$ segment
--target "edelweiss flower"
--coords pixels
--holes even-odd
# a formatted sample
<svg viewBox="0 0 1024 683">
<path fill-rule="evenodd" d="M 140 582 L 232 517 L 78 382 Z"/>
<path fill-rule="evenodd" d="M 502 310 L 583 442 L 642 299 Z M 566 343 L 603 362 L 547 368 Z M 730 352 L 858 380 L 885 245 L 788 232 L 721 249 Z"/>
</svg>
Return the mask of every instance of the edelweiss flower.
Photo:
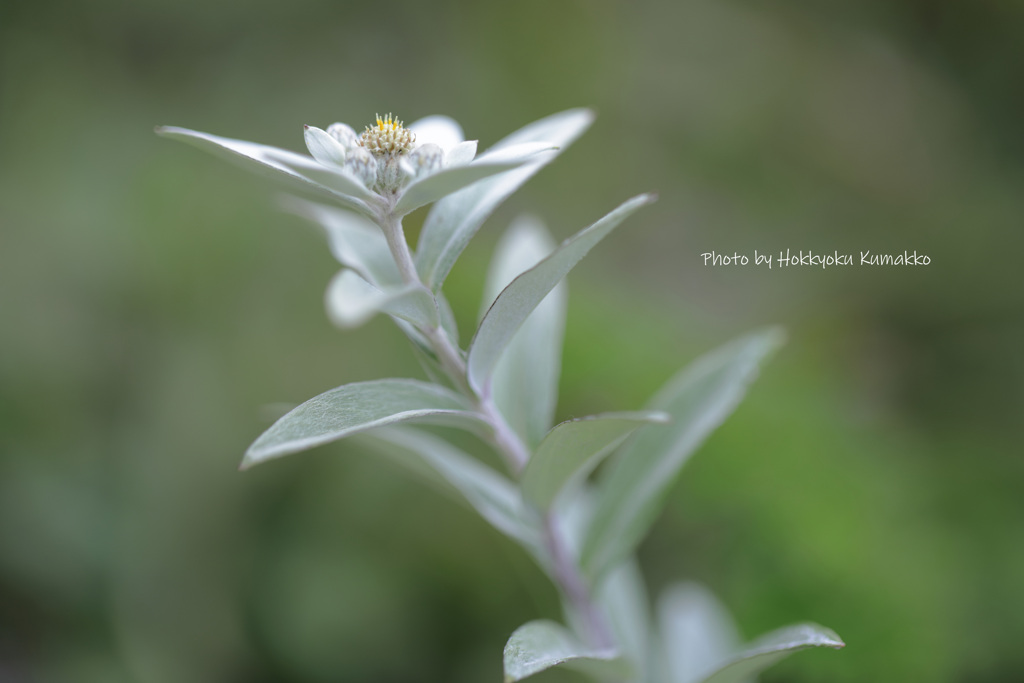
<svg viewBox="0 0 1024 683">
<path fill-rule="evenodd" d="M 183 140 L 261 171 L 270 173 L 305 190 L 328 195 L 338 203 L 377 220 L 384 215 L 401 216 L 482 179 L 544 158 L 544 151 L 557 149 L 557 144 L 535 140 L 502 146 L 476 157 L 476 140 L 464 141 L 461 126 L 446 116 L 430 116 L 406 126 L 389 114 L 359 134 L 345 123 L 334 123 L 325 130 L 311 126 L 305 126 L 305 141 L 312 158 L 281 149 L 174 127 L 157 128 L 158 134 Z"/>
<path fill-rule="evenodd" d="M 459 166 L 471 162 L 476 153 L 476 141 L 463 141 L 462 129 L 452 120 L 446 117 L 436 116 L 420 120 L 406 128 L 402 122 L 388 114 L 384 119 L 378 115 L 374 127 L 367 126 L 362 134 L 358 134 L 345 123 L 333 123 L 326 131 L 310 126 L 305 126 L 305 142 L 313 158 L 327 166 L 340 166 L 362 180 L 367 187 L 382 195 L 393 194 L 409 181 L 437 172 L 447 166 Z"/>
</svg>

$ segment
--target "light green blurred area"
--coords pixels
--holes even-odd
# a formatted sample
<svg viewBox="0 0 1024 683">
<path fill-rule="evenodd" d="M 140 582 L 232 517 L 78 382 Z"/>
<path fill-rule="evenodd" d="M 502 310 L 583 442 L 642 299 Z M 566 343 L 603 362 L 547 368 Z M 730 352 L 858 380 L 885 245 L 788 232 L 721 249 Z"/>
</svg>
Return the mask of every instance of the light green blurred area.
<svg viewBox="0 0 1024 683">
<path fill-rule="evenodd" d="M 749 399 L 686 467 L 668 508 L 639 555 L 654 592 L 679 577 L 706 582 L 724 599 L 748 637 L 795 620 L 817 620 L 842 634 L 846 650 L 801 654 L 762 676 L 765 682 L 1011 682 L 1024 678 L 1024 507 L 1021 447 L 1024 400 L 1024 292 L 1019 269 L 1024 213 L 1020 5 L 986 0 L 971 3 L 874 0 L 853 5 L 783 1 L 427 3 L 51 2 L 7 0 L 0 16 L 0 680 L 18 682 L 498 681 L 504 639 L 528 618 L 558 616 L 557 596 L 526 556 L 480 521 L 393 466 L 342 442 L 238 474 L 240 455 L 279 409 L 342 383 L 387 376 L 421 376 L 400 334 L 382 319 L 348 334 L 330 328 L 322 309 L 323 290 L 336 268 L 316 231 L 277 210 L 271 184 L 153 134 L 153 125 L 171 124 L 302 150 L 302 124 L 363 123 L 388 110 L 408 121 L 437 112 L 453 116 L 485 147 L 516 127 L 561 109 L 589 105 L 599 114 L 592 130 L 497 212 L 457 265 L 446 290 L 469 338 L 491 249 L 510 219 L 524 210 L 540 215 L 560 240 L 638 192 L 656 190 L 661 200 L 617 231 L 573 273 L 559 417 L 636 408 L 682 364 L 731 336 L 766 323 L 784 323 L 791 342 L 760 378 Z M 709 268 L 700 254 L 786 250 L 927 252 L 933 264 L 916 268 Z"/>
</svg>

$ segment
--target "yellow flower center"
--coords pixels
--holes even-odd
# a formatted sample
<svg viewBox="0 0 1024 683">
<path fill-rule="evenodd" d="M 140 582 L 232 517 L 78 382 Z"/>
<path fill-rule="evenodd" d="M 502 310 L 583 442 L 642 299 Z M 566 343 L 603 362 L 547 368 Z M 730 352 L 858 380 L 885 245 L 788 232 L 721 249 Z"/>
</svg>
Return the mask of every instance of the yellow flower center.
<svg viewBox="0 0 1024 683">
<path fill-rule="evenodd" d="M 376 126 L 371 128 L 368 125 L 360 136 L 358 144 L 377 156 L 405 154 L 411 150 L 415 139 L 415 134 L 403 127 L 403 123 L 396 119 L 395 120 L 390 113 L 385 117 L 376 116 Z"/>
</svg>

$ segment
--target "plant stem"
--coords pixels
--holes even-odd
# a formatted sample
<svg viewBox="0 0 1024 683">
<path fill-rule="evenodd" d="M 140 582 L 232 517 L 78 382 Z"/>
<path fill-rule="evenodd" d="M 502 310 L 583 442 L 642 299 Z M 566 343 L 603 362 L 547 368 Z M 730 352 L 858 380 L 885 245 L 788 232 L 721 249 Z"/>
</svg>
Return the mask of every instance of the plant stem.
<svg viewBox="0 0 1024 683">
<path fill-rule="evenodd" d="M 530 451 L 499 411 L 488 391 L 481 393 L 473 389 L 469 383 L 466 363 L 460 350 L 455 347 L 447 333 L 439 325 L 421 330 L 431 345 L 442 367 L 453 383 L 468 397 L 475 401 L 479 414 L 491 428 L 491 444 L 516 475 L 520 474 L 530 458 Z M 594 602 L 581 570 L 560 530 L 556 514 L 553 510 L 544 514 L 543 541 L 551 561 L 551 578 L 581 619 L 586 630 L 584 636 L 593 646 L 604 649 L 616 645 L 605 616 Z M 401 225 L 401 218 L 389 212 L 380 221 L 389 247 L 405 283 L 426 288 L 419 276 Z"/>
<path fill-rule="evenodd" d="M 399 269 L 403 281 L 407 284 L 422 284 L 419 277 L 402 228 L 401 218 L 389 213 L 382 218 L 381 225 L 390 250 Z"/>
<path fill-rule="evenodd" d="M 546 548 L 551 555 L 553 578 L 582 621 L 582 626 L 588 630 L 584 635 L 590 644 L 600 649 L 614 648 L 615 642 L 605 615 L 598 609 L 584 580 L 578 564 L 569 552 L 568 546 L 560 531 L 557 516 L 551 511 L 544 516 L 544 540 Z"/>
</svg>

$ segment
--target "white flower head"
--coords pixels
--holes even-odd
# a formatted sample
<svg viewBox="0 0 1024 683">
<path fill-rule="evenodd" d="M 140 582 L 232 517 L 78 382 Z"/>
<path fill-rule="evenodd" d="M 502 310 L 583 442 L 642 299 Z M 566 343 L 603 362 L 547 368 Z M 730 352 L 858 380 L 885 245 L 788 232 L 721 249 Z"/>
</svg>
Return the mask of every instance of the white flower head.
<svg viewBox="0 0 1024 683">
<path fill-rule="evenodd" d="M 466 141 L 459 123 L 446 116 L 427 116 L 405 127 L 402 121 L 390 114 L 375 117 L 375 124 L 358 133 L 348 124 L 334 123 L 325 129 L 305 125 L 304 140 L 312 158 L 281 149 L 175 127 L 159 128 L 161 134 L 187 141 L 263 172 L 268 172 L 306 192 L 330 197 L 337 203 L 381 223 L 389 216 L 401 216 L 484 179 L 526 165 L 539 166 L 553 157 L 560 141 L 556 130 L 542 126 L 528 136 L 513 135 L 478 157 L 476 140 Z M 544 141 L 549 132 L 554 139 Z"/>
<path fill-rule="evenodd" d="M 339 165 L 363 181 L 367 188 L 382 196 L 394 196 L 411 180 L 432 174 L 446 167 L 446 149 L 462 145 L 472 145 L 472 150 L 454 159 L 458 163 L 469 163 L 475 154 L 475 142 L 464 144 L 461 128 L 451 119 L 439 116 L 429 117 L 406 127 L 401 120 L 389 113 L 383 117 L 375 115 L 375 125 L 366 127 L 358 136 L 351 127 L 343 123 L 334 123 L 324 131 L 307 125 L 305 138 L 307 146 L 314 158 L 326 165 Z"/>
<path fill-rule="evenodd" d="M 376 126 L 372 128 L 367 126 L 364 131 L 359 137 L 358 144 L 369 151 L 377 157 L 390 157 L 399 156 L 410 152 L 413 148 L 416 137 L 414 133 L 403 126 L 403 122 L 394 117 L 389 113 L 384 119 L 376 114 Z"/>
</svg>

